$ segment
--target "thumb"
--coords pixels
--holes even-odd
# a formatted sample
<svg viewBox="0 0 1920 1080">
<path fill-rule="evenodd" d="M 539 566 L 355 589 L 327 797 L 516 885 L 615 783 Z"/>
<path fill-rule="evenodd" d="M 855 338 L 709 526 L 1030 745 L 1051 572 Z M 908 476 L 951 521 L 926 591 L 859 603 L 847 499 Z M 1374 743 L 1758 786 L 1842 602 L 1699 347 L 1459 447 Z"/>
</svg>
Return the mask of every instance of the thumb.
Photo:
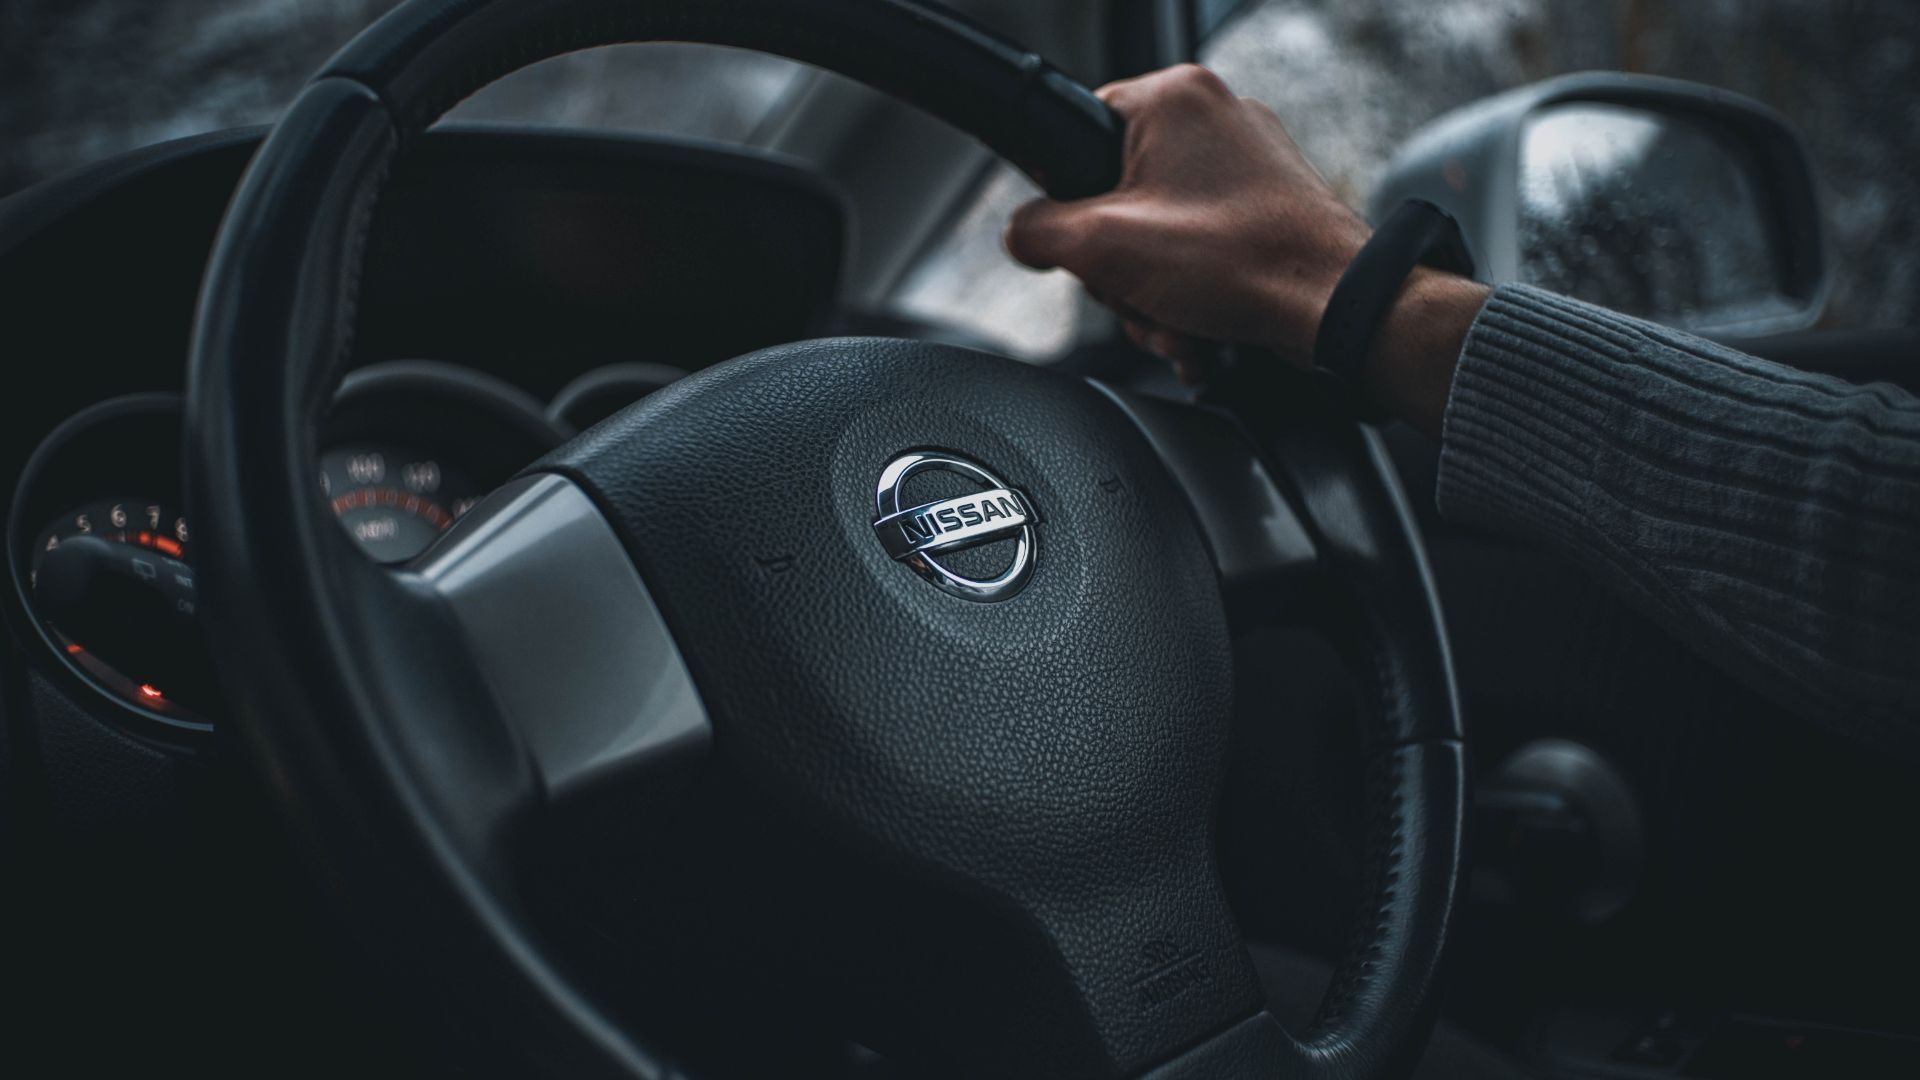
<svg viewBox="0 0 1920 1080">
<path fill-rule="evenodd" d="M 1017 209 L 1011 217 L 1004 233 L 1004 242 L 1007 250 L 1014 259 L 1034 269 L 1045 270 L 1072 264 L 1088 238 L 1087 201 L 1063 202 L 1042 198 L 1028 202 Z"/>
</svg>

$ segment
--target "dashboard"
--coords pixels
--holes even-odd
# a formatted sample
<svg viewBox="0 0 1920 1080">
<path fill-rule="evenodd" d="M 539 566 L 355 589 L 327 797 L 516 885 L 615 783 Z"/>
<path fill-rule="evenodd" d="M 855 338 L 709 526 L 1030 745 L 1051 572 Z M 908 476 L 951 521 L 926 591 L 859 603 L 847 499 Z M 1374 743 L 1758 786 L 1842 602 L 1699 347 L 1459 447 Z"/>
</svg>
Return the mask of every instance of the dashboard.
<svg viewBox="0 0 1920 1080">
<path fill-rule="evenodd" d="M 834 331 L 846 218 L 838 196 L 806 168 L 755 152 L 651 138 L 495 128 L 452 129 L 433 132 L 396 174 L 370 233 L 356 352 L 314 437 L 314 474 L 285 481 L 306 486 L 369 560 L 398 566 L 420 555 L 489 492 L 578 432 L 692 371 L 753 348 Z M 28 682 L 132 737 L 190 749 L 223 721 L 222 691 L 200 627 L 195 521 L 220 509 L 217 496 L 183 491 L 181 453 L 188 339 L 197 284 L 226 202 L 262 133 L 238 130 L 151 147 L 0 201 L 0 285 L 14 392 L 0 395 L 0 463 L 4 463 L 9 620 Z"/>
<path fill-rule="evenodd" d="M 94 689 L 162 724 L 189 730 L 209 728 L 219 713 L 219 688 L 198 622 L 193 529 L 176 468 L 182 435 L 182 399 L 174 393 L 139 393 L 102 400 L 60 423 L 31 455 L 18 483 L 9 520 L 9 563 L 19 599 L 51 656 Z M 591 370 L 545 401 L 504 380 L 452 363 L 411 360 L 381 363 L 357 370 L 344 381 L 319 432 L 313 491 L 367 558 L 383 564 L 403 564 L 423 553 L 491 490 L 580 430 L 686 373 L 665 364 L 617 364 Z"/>
<path fill-rule="evenodd" d="M 74 1017 L 177 1016 L 179 1031 L 202 1031 L 206 1000 L 181 986 L 253 987 L 316 966 L 261 948 L 261 968 L 233 975 L 170 950 L 198 939 L 285 946 L 291 901 L 249 902 L 284 843 L 245 771 L 219 767 L 232 723 L 200 630 L 199 577 L 198 525 L 221 510 L 219 492 L 186 493 L 180 461 L 188 340 L 200 277 L 226 202 L 262 133 L 242 130 L 162 144 L 0 201 L 0 477 L 8 581 L 0 591 L 0 785 L 0 855 L 30 807 L 44 869 L 20 873 L 77 932 L 58 936 Z M 708 365 L 766 345 L 844 331 L 915 332 L 854 321 L 839 297 L 846 210 L 811 172 L 754 154 L 638 138 L 458 128 L 430 133 L 381 203 L 370 244 L 360 327 L 330 414 L 312 431 L 314 472 L 293 478 L 372 561 L 399 565 L 415 557 L 491 490 L 564 440 L 630 403 Z M 1633 948 L 1607 936 L 1515 975 L 1514 985 L 1640 986 L 1650 972 L 1739 967 L 1749 953 L 1782 985 L 1833 994 L 1829 956 L 1879 950 L 1909 897 L 1881 828 L 1919 814 L 1909 771 L 1809 733 L 1766 702 L 1723 681 L 1589 579 L 1526 548 L 1448 526 L 1419 498 L 1484 771 L 1543 732 L 1579 741 L 1621 763 L 1643 796 L 1652 831 L 1645 898 L 1635 916 L 1679 928 Z M 1249 729 L 1315 745 L 1343 722 L 1337 660 L 1294 643 L 1247 642 L 1238 663 Z M 1287 820 L 1292 792 L 1317 790 L 1318 775 L 1276 782 L 1266 763 L 1317 760 L 1293 745 L 1251 744 L 1235 754 L 1245 769 L 1228 820 Z M 1227 835 L 1228 863 L 1258 867 L 1274 898 L 1292 894 L 1298 859 L 1252 830 Z M 1432 490 L 1432 448 L 1395 444 L 1409 489 Z M 298 1015 L 278 982 L 240 1031 Z M 1340 932 L 1346 912 L 1274 908 Z M 1766 905 L 1724 883 L 1773 880 Z M 1494 938 L 1534 923 L 1500 915 Z M 1274 708 L 1315 724 L 1272 725 Z M 1822 933 L 1780 934 L 1780 926 L 1825 927 Z"/>
<path fill-rule="evenodd" d="M 137 150 L 0 200 L 0 563 L 0 964 L 25 1011 L 14 1026 L 67 1057 L 92 1050 L 211 1064 L 214 1073 L 281 1071 L 297 1048 L 296 1072 L 387 1075 L 396 1059 L 360 1013 L 366 977 L 318 920 L 315 888 L 270 794 L 274 780 L 240 764 L 248 728 L 225 693 L 200 629 L 224 616 L 200 603 L 213 589 L 206 526 L 233 507 L 220 491 L 185 490 L 182 459 L 191 334 L 200 282 L 227 203 L 265 131 L 217 132 Z M 633 135 L 446 124 L 423 137 L 396 168 L 369 235 L 357 325 L 329 413 L 298 433 L 312 448 L 308 470 L 286 478 L 375 562 L 402 564 L 485 494 L 570 435 L 690 372 L 777 343 L 857 330 L 841 301 L 841 268 L 850 222 L 840 194 L 810 168 L 765 153 Z M 220 655 L 221 671 L 248 657 Z"/>
</svg>

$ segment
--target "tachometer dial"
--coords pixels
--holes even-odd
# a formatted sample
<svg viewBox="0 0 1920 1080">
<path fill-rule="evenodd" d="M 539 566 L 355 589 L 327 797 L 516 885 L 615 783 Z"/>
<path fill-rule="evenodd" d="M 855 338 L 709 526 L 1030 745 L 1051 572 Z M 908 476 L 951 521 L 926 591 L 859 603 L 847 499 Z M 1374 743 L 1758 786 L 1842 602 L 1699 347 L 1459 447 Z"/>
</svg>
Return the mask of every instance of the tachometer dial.
<svg viewBox="0 0 1920 1080">
<path fill-rule="evenodd" d="M 178 468 L 180 439 L 178 398 L 170 395 L 136 395 L 103 402 L 80 412 L 51 431 L 24 467 L 9 515 L 7 549 L 12 582 L 32 630 L 52 651 L 58 663 L 44 669 L 57 680 L 71 675 L 132 711 L 130 715 L 164 724 L 147 732 L 205 730 L 221 711 L 219 691 L 198 619 L 193 531 L 181 506 Z"/>
<path fill-rule="evenodd" d="M 107 498 L 75 507 L 41 530 L 33 546 L 29 581 L 34 607 L 69 660 L 110 691 L 148 711 L 183 720 L 199 721 L 218 694 L 196 623 L 196 584 L 189 556 L 192 535 L 185 517 L 163 501 L 146 498 Z"/>
<path fill-rule="evenodd" d="M 175 508 L 158 500 L 143 498 L 110 498 L 90 502 L 71 510 L 42 530 L 34 543 L 29 584 L 37 586 L 39 572 L 48 555 L 66 541 L 87 536 L 140 548 L 173 561 L 190 562 L 188 552 L 192 537 L 186 517 Z"/>
</svg>

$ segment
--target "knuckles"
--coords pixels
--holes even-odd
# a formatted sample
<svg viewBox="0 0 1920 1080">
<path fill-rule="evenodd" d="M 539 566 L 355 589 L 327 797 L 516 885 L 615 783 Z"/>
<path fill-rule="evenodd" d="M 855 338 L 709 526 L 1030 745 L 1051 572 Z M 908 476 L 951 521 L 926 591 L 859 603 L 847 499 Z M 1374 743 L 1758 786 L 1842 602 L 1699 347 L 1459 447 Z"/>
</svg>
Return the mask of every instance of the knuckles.
<svg viewBox="0 0 1920 1080">
<path fill-rule="evenodd" d="M 1177 106 L 1206 107 L 1237 100 L 1236 96 L 1223 79 L 1211 70 L 1197 64 L 1183 63 L 1166 69 L 1152 78 L 1156 84 L 1154 97 L 1165 104 Z"/>
<path fill-rule="evenodd" d="M 1171 66 L 1162 73 L 1168 86 L 1183 91 L 1214 96 L 1231 94 L 1229 88 L 1223 79 L 1210 69 L 1196 63 L 1186 62 Z"/>
</svg>

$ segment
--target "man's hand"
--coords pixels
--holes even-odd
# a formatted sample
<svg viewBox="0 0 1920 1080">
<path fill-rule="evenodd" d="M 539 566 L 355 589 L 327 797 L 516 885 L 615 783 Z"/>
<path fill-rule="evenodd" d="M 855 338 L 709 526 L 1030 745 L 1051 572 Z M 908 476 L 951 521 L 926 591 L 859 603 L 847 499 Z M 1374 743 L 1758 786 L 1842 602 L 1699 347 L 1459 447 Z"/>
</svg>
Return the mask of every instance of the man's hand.
<svg viewBox="0 0 1920 1080">
<path fill-rule="evenodd" d="M 1091 294 L 1120 314 L 1133 341 L 1171 360 L 1189 382 L 1196 376 L 1197 340 L 1263 346 L 1302 366 L 1309 362 L 1321 314 L 1340 276 L 1371 232 L 1364 222 L 1343 204 L 1292 141 L 1276 115 L 1262 103 L 1237 97 L 1218 77 L 1198 66 L 1184 65 L 1102 87 L 1098 94 L 1127 122 L 1123 180 L 1113 193 L 1067 203 L 1038 200 L 1019 209 L 1006 230 L 1006 247 L 1016 259 L 1035 268 L 1063 267 L 1082 279 Z M 1466 280 L 1421 270 L 1408 284 L 1368 358 L 1367 372 L 1374 393 L 1417 425 L 1437 433 L 1455 357 L 1487 290 Z"/>
<path fill-rule="evenodd" d="M 1039 200 L 1020 208 L 1006 230 L 1006 245 L 1016 259 L 1036 268 L 1064 267 L 1080 277 L 1093 295 L 1119 312 L 1136 342 L 1179 363 L 1188 358 L 1191 339 L 1254 344 L 1299 357 L 1309 353 L 1319 315 L 1338 277 L 1368 236 L 1368 228 L 1335 195 L 1294 144 L 1271 109 L 1235 95 L 1215 74 L 1194 65 L 1184 65 L 1102 87 L 1098 95 L 1127 121 L 1123 183 L 1111 194 L 1068 203 Z"/>
</svg>

